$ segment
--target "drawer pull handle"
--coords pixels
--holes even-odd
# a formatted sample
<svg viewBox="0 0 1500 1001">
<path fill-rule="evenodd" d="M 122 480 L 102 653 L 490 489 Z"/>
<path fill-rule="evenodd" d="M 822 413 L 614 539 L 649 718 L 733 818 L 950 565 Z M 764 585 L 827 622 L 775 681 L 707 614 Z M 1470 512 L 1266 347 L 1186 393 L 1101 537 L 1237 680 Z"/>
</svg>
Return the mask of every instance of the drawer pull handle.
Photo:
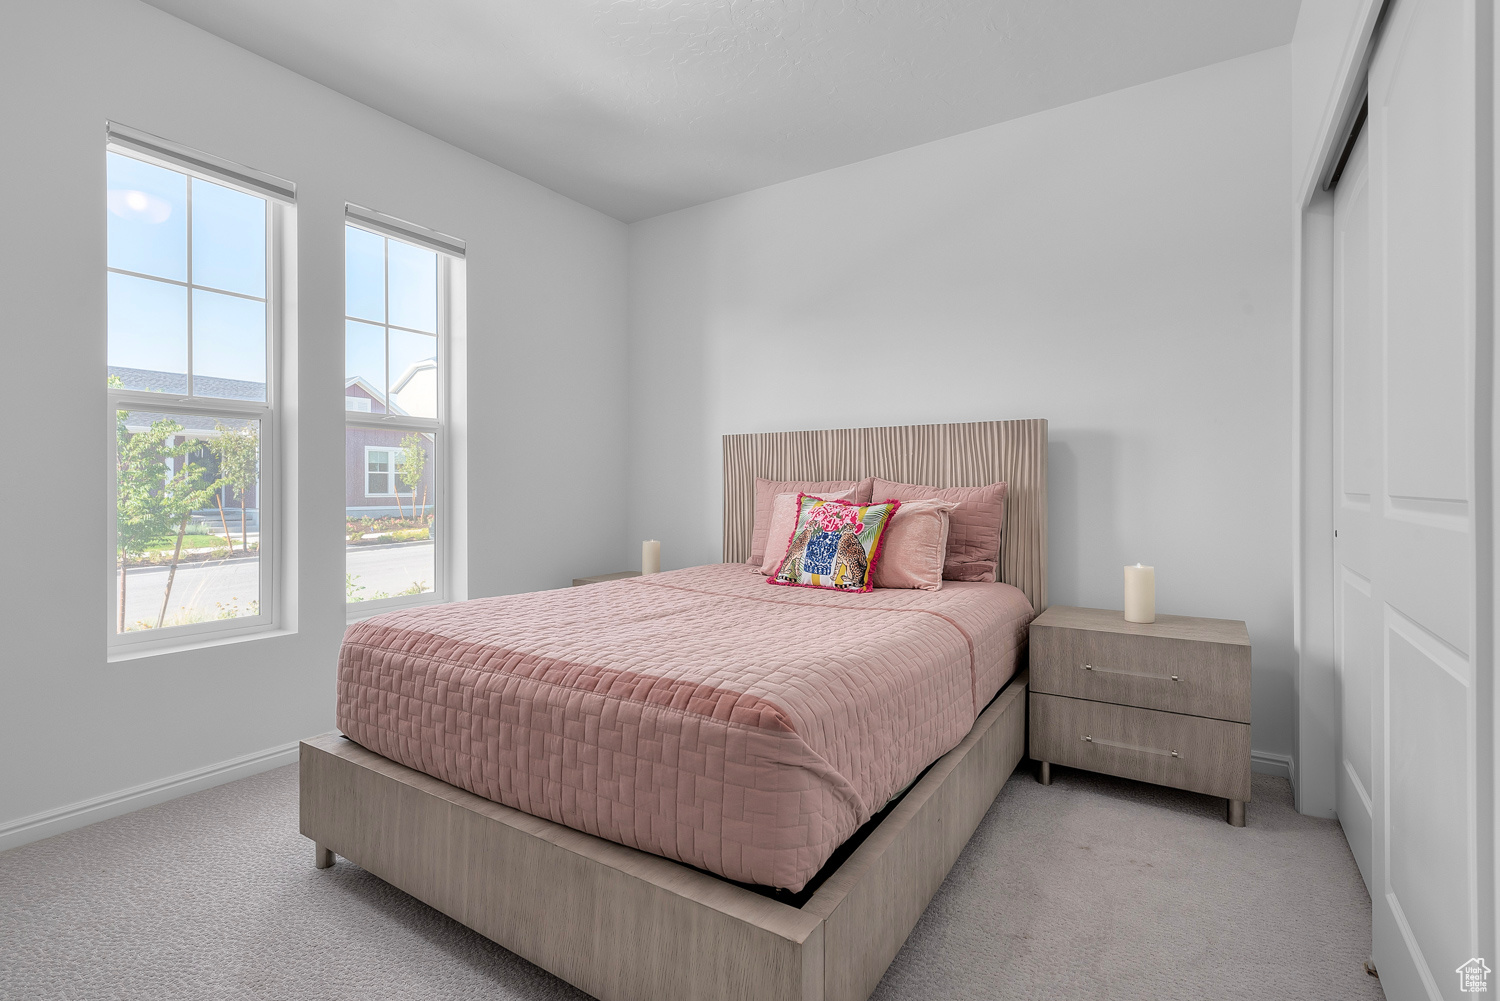
<svg viewBox="0 0 1500 1001">
<path fill-rule="evenodd" d="M 1082 741 L 1123 749 L 1155 754 L 1180 759 L 1180 754 L 1176 749 L 1166 750 L 1140 746 L 1098 738 L 1085 734 L 1080 736 Z"/>
<path fill-rule="evenodd" d="M 1084 663 L 1080 669 L 1087 671 L 1099 673 L 1123 675 L 1158 680 L 1169 680 L 1176 683 L 1180 680 L 1178 675 L 1163 675 L 1119 669 L 1106 668 Z"/>
</svg>

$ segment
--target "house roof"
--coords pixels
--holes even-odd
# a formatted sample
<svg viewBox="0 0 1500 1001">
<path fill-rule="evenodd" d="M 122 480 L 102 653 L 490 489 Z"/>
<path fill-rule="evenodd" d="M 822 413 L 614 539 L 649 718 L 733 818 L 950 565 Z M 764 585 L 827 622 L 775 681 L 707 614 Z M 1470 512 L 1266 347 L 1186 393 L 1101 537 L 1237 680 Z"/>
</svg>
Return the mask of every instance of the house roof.
<svg viewBox="0 0 1500 1001">
<path fill-rule="evenodd" d="M 108 374 L 119 377 L 129 389 L 182 395 L 187 392 L 185 374 L 116 366 L 108 366 Z M 215 398 L 260 401 L 265 399 L 266 384 L 262 381 L 249 381 L 194 375 L 194 395 Z"/>
<path fill-rule="evenodd" d="M 131 410 L 126 425 L 128 432 L 138 432 L 146 430 L 159 420 L 171 420 L 180 425 L 184 434 L 202 437 L 212 437 L 216 435 L 218 426 L 234 429 L 250 426 L 258 422 L 253 420 L 224 417 L 208 417 L 201 415 Z"/>
<path fill-rule="evenodd" d="M 346 377 L 346 389 L 357 387 L 376 403 L 382 403 L 386 408 L 386 412 L 401 416 L 406 416 L 407 412 L 392 400 L 381 400 L 381 391 L 359 376 Z"/>
<path fill-rule="evenodd" d="M 185 374 L 118 366 L 107 366 L 108 375 L 119 377 L 128 389 L 182 396 L 187 391 Z M 260 401 L 265 398 L 266 383 L 205 376 L 194 376 L 195 395 L 210 398 Z M 244 426 L 253 422 L 187 414 L 172 414 L 133 410 L 127 425 L 131 431 L 143 430 L 158 420 L 170 417 L 181 425 L 185 432 L 212 434 L 216 423 L 228 427 Z M 435 367 L 435 360 L 427 359 L 410 365 L 391 392 L 398 392 L 418 372 Z M 346 390 L 356 386 L 374 400 L 380 401 L 380 391 L 358 375 L 346 378 Z M 407 414 L 394 400 L 387 400 L 387 411 L 398 416 Z"/>
<path fill-rule="evenodd" d="M 144 430 L 157 421 L 169 418 L 181 425 L 185 433 L 213 435 L 216 425 L 235 428 L 252 425 L 254 421 L 189 414 L 155 412 L 137 409 L 130 412 L 126 427 L 132 431 Z M 127 388 L 180 396 L 186 393 L 186 378 L 183 374 L 108 365 L 108 374 L 120 378 Z M 263 400 L 265 395 L 265 383 L 195 375 L 194 382 L 197 395 L 214 398 L 246 400 Z"/>
<path fill-rule="evenodd" d="M 423 371 L 435 370 L 436 366 L 435 358 L 428 358 L 410 364 L 391 388 L 393 394 L 398 393 L 403 390 L 410 380 Z"/>
</svg>

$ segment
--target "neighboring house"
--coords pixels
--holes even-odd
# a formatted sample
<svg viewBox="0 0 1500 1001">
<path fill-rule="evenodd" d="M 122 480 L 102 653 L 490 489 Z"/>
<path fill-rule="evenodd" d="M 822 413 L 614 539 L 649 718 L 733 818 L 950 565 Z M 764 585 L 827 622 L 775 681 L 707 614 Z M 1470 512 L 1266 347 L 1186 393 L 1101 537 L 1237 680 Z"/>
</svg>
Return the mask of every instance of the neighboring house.
<svg viewBox="0 0 1500 1001">
<path fill-rule="evenodd" d="M 126 430 L 132 434 L 144 431 L 159 420 L 168 419 L 175 421 L 183 428 L 183 433 L 174 437 L 172 444 L 177 445 L 195 438 L 207 441 L 217 436 L 216 423 L 231 427 L 249 423 L 188 414 L 128 411 Z M 120 378 L 127 388 L 180 396 L 186 393 L 186 377 L 180 374 L 113 366 L 108 366 L 108 374 Z M 195 387 L 199 394 L 221 398 L 259 400 L 264 398 L 264 383 L 197 376 Z M 207 470 L 206 478 L 211 481 L 219 477 L 218 460 L 211 450 L 204 450 L 187 460 L 179 459 L 172 460 L 173 471 L 179 470 L 185 461 L 193 461 Z M 238 530 L 241 505 L 239 494 L 226 487 L 219 492 L 224 509 L 223 517 L 232 522 L 231 530 Z M 246 493 L 244 506 L 247 526 L 250 531 L 258 530 L 258 500 L 256 487 L 252 486 Z M 211 523 L 220 521 L 220 510 L 216 507 L 199 512 L 199 519 Z"/>
<path fill-rule="evenodd" d="M 426 460 L 421 478 L 414 487 L 409 486 L 399 474 L 402 449 L 400 443 L 412 432 L 345 427 L 346 513 L 349 518 L 395 516 L 399 512 L 410 518 L 416 504 L 426 514 L 434 509 L 434 443 L 426 435 L 422 436 Z M 380 414 L 435 413 L 435 405 L 424 403 L 421 373 L 424 368 L 431 373 L 425 380 L 431 384 L 427 399 L 435 401 L 435 365 L 430 361 L 413 364 L 393 385 L 389 410 L 379 401 L 380 391 L 358 376 L 346 379 L 345 400 L 346 410 Z"/>
<path fill-rule="evenodd" d="M 395 409 L 399 412 L 427 416 L 437 414 L 437 373 L 435 359 L 426 359 L 412 364 L 392 385 L 391 392 Z"/>
<path fill-rule="evenodd" d="M 414 503 L 430 513 L 434 506 L 434 444 L 424 436 L 423 447 L 427 460 L 421 477 L 413 489 L 399 475 L 402 439 L 411 432 L 346 428 L 345 471 L 347 517 L 358 518 L 403 515 L 412 516 Z M 391 413 L 435 412 L 436 368 L 431 360 L 412 365 L 393 386 Z M 189 415 L 131 411 L 126 428 L 134 434 L 167 417 L 183 426 L 178 443 L 194 438 L 209 440 L 216 436 L 215 419 Z M 184 375 L 111 366 L 108 374 L 120 377 L 128 388 L 179 395 L 187 391 Z M 198 394 L 234 399 L 263 399 L 264 383 L 197 376 L 194 383 Z M 388 412 L 378 399 L 379 390 L 357 377 L 346 380 L 346 409 L 378 414 Z M 223 499 L 226 515 L 238 528 L 239 496 L 225 489 Z M 254 487 L 246 496 L 247 521 L 252 531 L 257 527 L 257 501 Z M 217 462 L 210 450 L 192 459 L 207 468 L 210 479 L 218 477 Z M 200 520 L 217 521 L 220 514 L 216 508 L 200 512 Z"/>
</svg>

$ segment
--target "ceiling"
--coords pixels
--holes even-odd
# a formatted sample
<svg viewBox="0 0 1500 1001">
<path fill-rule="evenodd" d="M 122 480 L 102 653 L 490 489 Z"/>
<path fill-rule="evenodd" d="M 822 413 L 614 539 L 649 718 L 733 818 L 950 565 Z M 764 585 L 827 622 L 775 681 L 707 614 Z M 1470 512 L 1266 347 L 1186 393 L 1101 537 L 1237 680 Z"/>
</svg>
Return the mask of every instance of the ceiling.
<svg viewBox="0 0 1500 1001">
<path fill-rule="evenodd" d="M 1289 42 L 1300 0 L 148 0 L 152 5 L 465 150 L 628 222 L 960 133 Z"/>
</svg>

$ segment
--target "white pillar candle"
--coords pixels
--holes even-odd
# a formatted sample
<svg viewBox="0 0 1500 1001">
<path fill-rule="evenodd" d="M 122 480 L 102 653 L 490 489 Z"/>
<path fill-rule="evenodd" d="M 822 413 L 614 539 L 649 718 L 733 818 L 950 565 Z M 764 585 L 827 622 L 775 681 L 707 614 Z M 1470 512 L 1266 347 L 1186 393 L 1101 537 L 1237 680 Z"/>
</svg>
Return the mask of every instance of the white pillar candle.
<svg viewBox="0 0 1500 1001">
<path fill-rule="evenodd" d="M 656 540 L 647 540 L 642 542 L 642 574 L 647 575 L 656 573 L 660 571 L 660 542 Z"/>
<path fill-rule="evenodd" d="M 1124 617 L 1127 622 L 1150 623 L 1155 621 L 1155 594 L 1154 567 L 1139 564 L 1124 567 Z"/>
</svg>

